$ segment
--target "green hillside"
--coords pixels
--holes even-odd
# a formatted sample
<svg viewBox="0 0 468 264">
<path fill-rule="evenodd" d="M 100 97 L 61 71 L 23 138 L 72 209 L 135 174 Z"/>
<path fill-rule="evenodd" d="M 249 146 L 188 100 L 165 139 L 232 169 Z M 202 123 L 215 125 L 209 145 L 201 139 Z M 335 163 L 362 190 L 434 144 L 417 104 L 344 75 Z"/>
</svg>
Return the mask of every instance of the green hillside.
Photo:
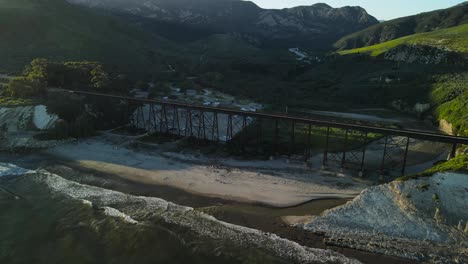
<svg viewBox="0 0 468 264">
<path fill-rule="evenodd" d="M 433 105 L 436 106 L 434 113 L 438 120 L 445 120 L 452 124 L 455 133 L 464 136 L 468 136 L 468 88 L 466 84 L 468 83 L 468 71 L 461 71 L 463 72 L 438 75 L 433 77 L 433 83 L 430 97 Z"/>
<path fill-rule="evenodd" d="M 13 72 L 21 70 L 24 66 L 34 58 L 41 57 L 56 61 L 67 60 L 96 60 L 121 67 L 126 70 L 143 67 L 149 65 L 148 54 L 164 48 L 166 53 L 170 45 L 163 39 L 143 32 L 112 16 L 69 4 L 64 0 L 0 0 L 0 72 Z"/>
<path fill-rule="evenodd" d="M 415 91 L 415 96 L 412 97 L 430 102 L 433 107 L 432 115 L 438 120 L 445 120 L 453 125 L 454 133 L 465 136 L 468 135 L 468 100 L 468 89 L 466 85 L 468 81 L 468 70 L 464 67 L 460 65 L 450 67 L 449 65 L 443 66 L 440 65 L 431 72 L 422 65 L 415 64 L 411 66 L 411 70 L 415 76 L 419 74 L 427 80 L 420 80 L 411 87 L 407 87 L 408 91 Z M 468 54 L 468 24 L 463 24 L 455 27 L 445 28 L 445 23 L 438 26 L 443 29 L 436 30 L 431 32 L 415 34 L 403 37 L 382 43 L 365 47 L 339 51 L 338 53 L 342 55 L 353 54 L 367 54 L 373 57 L 376 57 L 399 46 L 406 45 L 426 46 L 449 50 L 466 55 Z M 395 87 L 393 87 L 395 94 L 401 95 L 406 94 Z M 468 5 L 464 5 L 452 10 L 466 9 Z M 411 96 L 404 96 L 405 100 L 411 102 Z M 384 60 L 380 60 L 382 64 Z"/>
<path fill-rule="evenodd" d="M 366 53 L 373 56 L 377 56 L 398 46 L 403 45 L 419 45 L 436 47 L 441 48 L 446 48 L 461 53 L 468 53 L 468 23 L 463 25 L 451 28 L 438 30 L 426 33 L 422 33 L 404 37 L 376 45 L 359 48 L 348 50 L 339 51 L 339 54 L 344 55 L 358 53 Z"/>
<path fill-rule="evenodd" d="M 429 12 L 407 17 L 400 18 L 388 21 L 375 25 L 363 30 L 344 37 L 335 43 L 335 48 L 339 50 L 346 50 L 368 46 L 382 43 L 406 36 L 422 33 L 431 32 L 436 30 L 454 27 L 468 23 L 468 2 L 446 9 Z"/>
</svg>

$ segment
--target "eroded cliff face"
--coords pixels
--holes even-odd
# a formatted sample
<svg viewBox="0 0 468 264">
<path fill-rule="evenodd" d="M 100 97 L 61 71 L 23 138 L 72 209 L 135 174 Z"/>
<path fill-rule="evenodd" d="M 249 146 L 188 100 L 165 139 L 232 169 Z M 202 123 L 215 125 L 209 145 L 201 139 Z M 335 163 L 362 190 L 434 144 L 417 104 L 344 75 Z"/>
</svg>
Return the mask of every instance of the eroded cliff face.
<svg viewBox="0 0 468 264">
<path fill-rule="evenodd" d="M 48 147 L 56 144 L 58 142 L 52 141 L 40 141 L 35 139 L 33 136 L 43 130 L 47 130 L 53 128 L 58 118 L 57 116 L 48 114 L 45 106 L 41 105 L 35 106 L 11 107 L 0 107 L 0 150 L 15 151 L 18 149 L 35 149 Z"/>
<path fill-rule="evenodd" d="M 440 130 L 445 133 L 449 135 L 454 135 L 453 125 L 446 120 L 444 119 L 443 119 L 439 121 L 439 130 Z"/>
<path fill-rule="evenodd" d="M 45 106 L 41 105 L 35 106 L 11 107 L 0 107 L 0 126 L 5 126 L 7 132 L 14 132 L 36 130 L 45 130 L 49 129 L 53 127 L 58 118 L 57 116 L 48 114 Z"/>
<path fill-rule="evenodd" d="M 439 173 L 432 176 L 403 182 L 396 181 L 389 184 L 370 188 L 362 192 L 357 198 L 345 205 L 328 211 L 308 224 L 304 225 L 305 229 L 325 233 L 330 243 L 409 258 L 442 263 L 466 263 L 468 259 L 468 253 L 466 249 L 468 245 L 468 184 L 468 175 L 456 173 Z"/>
</svg>

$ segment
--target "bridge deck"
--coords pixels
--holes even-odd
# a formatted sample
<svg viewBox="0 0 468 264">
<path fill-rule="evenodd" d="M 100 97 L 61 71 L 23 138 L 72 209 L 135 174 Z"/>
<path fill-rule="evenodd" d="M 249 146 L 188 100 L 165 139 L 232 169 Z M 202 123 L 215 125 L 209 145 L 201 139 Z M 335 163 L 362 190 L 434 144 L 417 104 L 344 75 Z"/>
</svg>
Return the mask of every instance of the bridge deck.
<svg viewBox="0 0 468 264">
<path fill-rule="evenodd" d="M 183 102 L 174 101 L 141 99 L 125 96 L 91 92 L 56 89 L 57 91 L 74 93 L 79 95 L 105 97 L 149 104 L 153 104 L 169 106 L 184 109 L 190 109 L 208 112 L 220 113 L 230 115 L 246 116 L 256 118 L 279 120 L 283 120 L 297 123 L 310 124 L 316 126 L 339 128 L 372 133 L 376 133 L 386 135 L 400 136 L 409 138 L 443 143 L 468 145 L 468 137 L 462 137 L 428 132 L 400 129 L 386 128 L 367 125 L 360 125 L 341 122 L 326 121 L 290 115 L 271 113 L 252 112 L 230 109 L 197 105 Z"/>
<path fill-rule="evenodd" d="M 300 156 L 308 165 L 315 164 L 311 156 L 313 146 L 323 150 L 323 156 L 321 162 L 323 168 L 337 167 L 342 169 L 357 170 L 361 176 L 366 174 L 368 170 L 378 170 L 382 176 L 397 171 L 403 176 L 406 172 L 408 157 L 412 155 L 411 142 L 421 140 L 448 144 L 452 145 L 450 158 L 455 156 L 458 144 L 468 145 L 468 138 L 421 131 L 398 129 L 314 119 L 305 117 L 273 113 L 252 112 L 216 107 L 204 106 L 177 101 L 141 99 L 127 96 L 81 91 L 55 89 L 55 91 L 93 97 L 103 97 L 127 102 L 126 116 L 131 119 L 125 121 L 136 127 L 150 131 L 175 134 L 181 136 L 190 137 L 219 142 L 230 142 L 233 147 L 240 147 L 243 153 L 247 151 L 253 151 L 259 154 L 276 156 L 286 153 L 289 158 Z M 380 135 L 378 140 L 373 140 L 369 137 L 369 133 Z M 322 145 L 312 146 L 313 136 Z M 319 128 L 327 128 L 317 133 L 312 127 Z M 264 132 L 269 133 L 269 137 L 264 138 Z M 370 146 L 372 141 L 377 150 Z M 130 105 L 136 107 L 130 111 Z M 369 151 L 374 154 L 370 158 Z M 338 133 L 333 128 L 338 128 Z"/>
</svg>

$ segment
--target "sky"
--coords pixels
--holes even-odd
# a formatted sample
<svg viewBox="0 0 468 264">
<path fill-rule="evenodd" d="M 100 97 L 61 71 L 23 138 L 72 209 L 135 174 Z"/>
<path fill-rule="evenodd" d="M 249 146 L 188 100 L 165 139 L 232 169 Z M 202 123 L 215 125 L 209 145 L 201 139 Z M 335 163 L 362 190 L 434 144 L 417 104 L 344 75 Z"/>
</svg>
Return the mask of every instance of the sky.
<svg viewBox="0 0 468 264">
<path fill-rule="evenodd" d="M 468 0 L 324 0 L 320 1 L 308 0 L 249 0 L 264 8 L 272 8 L 277 9 L 302 5 L 311 5 L 317 3 L 325 3 L 333 7 L 352 6 L 360 6 L 366 9 L 368 13 L 380 20 L 388 20 L 400 17 L 407 16 L 438 9 L 447 8 L 461 3 Z"/>
</svg>

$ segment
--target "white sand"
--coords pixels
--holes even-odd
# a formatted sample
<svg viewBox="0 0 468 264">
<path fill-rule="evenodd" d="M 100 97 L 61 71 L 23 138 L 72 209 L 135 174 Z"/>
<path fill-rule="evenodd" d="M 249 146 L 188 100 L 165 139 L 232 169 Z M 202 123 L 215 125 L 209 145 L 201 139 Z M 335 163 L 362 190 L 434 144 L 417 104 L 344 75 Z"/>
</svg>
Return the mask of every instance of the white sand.
<svg viewBox="0 0 468 264">
<path fill-rule="evenodd" d="M 453 173 L 441 173 L 433 176 L 405 182 L 393 182 L 389 184 L 373 187 L 366 190 L 352 201 L 342 206 L 324 212 L 324 214 L 305 225 L 306 229 L 326 234 L 335 244 L 400 256 L 414 258 L 420 257 L 445 259 L 450 264 L 452 259 L 458 259 L 468 261 L 468 254 L 467 250 L 468 242 L 468 175 Z"/>
<path fill-rule="evenodd" d="M 114 174 L 126 179 L 142 183 L 169 186 L 181 189 L 196 194 L 212 197 L 217 197 L 239 201 L 265 204 L 272 206 L 284 207 L 297 205 L 314 199 L 329 198 L 353 198 L 368 186 L 355 182 L 348 177 L 333 175 L 325 175 L 318 171 L 308 170 L 290 172 L 276 168 L 268 169 L 239 169 L 228 167 L 201 165 L 164 157 L 157 152 L 148 153 L 136 152 L 125 147 L 128 142 L 125 137 L 105 135 L 100 137 L 58 146 L 47 151 L 47 153 L 65 159 L 71 160 L 83 167 L 101 172 Z"/>
</svg>

